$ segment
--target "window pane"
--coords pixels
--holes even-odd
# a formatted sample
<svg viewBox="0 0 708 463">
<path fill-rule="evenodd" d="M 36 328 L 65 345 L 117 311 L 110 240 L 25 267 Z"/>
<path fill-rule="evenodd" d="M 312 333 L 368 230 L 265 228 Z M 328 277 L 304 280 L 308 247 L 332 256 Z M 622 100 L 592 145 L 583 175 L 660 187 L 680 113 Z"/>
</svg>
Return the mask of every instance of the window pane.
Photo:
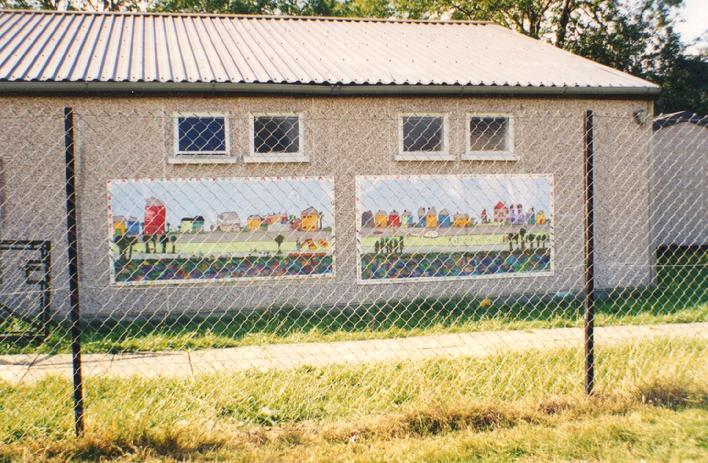
<svg viewBox="0 0 708 463">
<path fill-rule="evenodd" d="M 225 117 L 180 117 L 178 120 L 178 143 L 180 152 L 226 152 L 225 124 Z"/>
<path fill-rule="evenodd" d="M 403 119 L 403 150 L 406 152 L 411 152 L 430 151 L 434 152 L 443 150 L 443 118 L 434 116 L 405 116 Z"/>
<path fill-rule="evenodd" d="M 507 143 L 508 119 L 504 117 L 472 117 L 470 120 L 470 151 L 505 151 L 509 149 Z"/>
<path fill-rule="evenodd" d="M 299 142 L 299 118 L 296 116 L 262 116 L 254 118 L 254 149 L 256 153 L 297 153 L 300 151 Z"/>
</svg>

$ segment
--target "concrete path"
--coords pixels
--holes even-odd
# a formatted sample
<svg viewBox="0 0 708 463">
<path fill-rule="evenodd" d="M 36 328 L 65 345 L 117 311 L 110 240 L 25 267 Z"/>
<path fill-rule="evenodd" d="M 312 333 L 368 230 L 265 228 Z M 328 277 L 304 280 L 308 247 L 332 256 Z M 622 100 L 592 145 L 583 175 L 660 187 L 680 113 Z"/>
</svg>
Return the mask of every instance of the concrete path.
<svg viewBox="0 0 708 463">
<path fill-rule="evenodd" d="M 227 372 L 251 369 L 286 369 L 304 365 L 319 366 L 346 363 L 390 361 L 462 356 L 481 357 L 502 352 L 582 346 L 583 333 L 581 328 L 556 328 L 515 331 L 494 331 L 387 339 L 320 343 L 281 344 L 189 351 L 178 351 L 114 354 L 89 354 L 83 356 L 83 372 L 85 377 L 126 377 L 136 375 L 147 377 L 169 376 L 182 377 L 219 372 Z M 0 355 L 0 379 L 14 384 L 34 382 L 49 375 L 71 378 L 71 354 Z M 708 323 L 615 326 L 596 328 L 596 342 L 599 347 L 658 337 L 687 337 L 708 339 Z"/>
</svg>

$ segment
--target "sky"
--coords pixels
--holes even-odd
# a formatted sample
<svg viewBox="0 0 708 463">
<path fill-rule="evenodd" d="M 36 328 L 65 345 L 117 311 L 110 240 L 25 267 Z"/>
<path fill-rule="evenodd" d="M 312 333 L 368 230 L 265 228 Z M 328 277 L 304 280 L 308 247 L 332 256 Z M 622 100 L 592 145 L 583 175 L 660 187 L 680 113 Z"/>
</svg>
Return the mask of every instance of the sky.
<svg viewBox="0 0 708 463">
<path fill-rule="evenodd" d="M 679 21 L 677 21 L 676 30 L 681 34 L 682 40 L 686 45 L 690 44 L 697 38 L 702 35 L 703 46 L 708 46 L 708 0 L 684 0 L 684 5 L 679 12 Z M 688 51 L 698 51 L 692 49 Z"/>
<path fill-rule="evenodd" d="M 451 214 L 458 212 L 468 213 L 479 221 L 482 209 L 486 209 L 490 219 L 493 214 L 493 207 L 500 200 L 505 202 L 507 206 L 512 203 L 521 203 L 526 211 L 533 206 L 536 212 L 543 210 L 550 219 L 552 186 L 548 177 L 530 177 L 490 176 L 484 177 L 440 176 L 424 177 L 417 178 L 386 178 L 364 177 L 358 179 L 361 212 L 370 210 L 374 213 L 381 209 L 387 212 L 395 210 L 400 213 L 406 208 L 416 216 L 420 207 L 435 207 L 438 214 L 443 207 Z"/>
<path fill-rule="evenodd" d="M 301 211 L 311 206 L 323 213 L 323 226 L 328 227 L 333 225 L 332 214 L 333 184 L 331 180 L 323 179 L 284 179 L 203 179 L 166 181 L 156 180 L 113 182 L 110 187 L 112 215 L 133 216 L 144 222 L 144 211 L 146 200 L 152 196 L 165 203 L 167 210 L 167 222 L 176 228 L 183 217 L 204 216 L 206 229 L 216 222 L 217 214 L 229 211 L 237 212 L 244 226 L 248 216 L 254 214 L 265 215 L 271 213 L 285 212 L 299 217 Z"/>
</svg>

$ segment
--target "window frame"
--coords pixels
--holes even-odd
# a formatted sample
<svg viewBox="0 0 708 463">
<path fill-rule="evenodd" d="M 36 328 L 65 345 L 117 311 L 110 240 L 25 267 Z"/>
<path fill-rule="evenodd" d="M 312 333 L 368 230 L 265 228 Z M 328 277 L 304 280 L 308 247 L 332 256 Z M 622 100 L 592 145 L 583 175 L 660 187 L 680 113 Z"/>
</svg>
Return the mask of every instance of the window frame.
<svg viewBox="0 0 708 463">
<path fill-rule="evenodd" d="M 464 160 L 477 160 L 500 161 L 516 161 L 521 158 L 515 153 L 514 138 L 514 119 L 512 113 L 496 113 L 492 112 L 476 113 L 467 113 L 465 119 L 465 151 L 461 158 Z M 502 150 L 487 150 L 473 151 L 471 148 L 471 118 L 505 118 L 507 121 L 507 128 L 505 138 L 506 149 Z"/>
<path fill-rule="evenodd" d="M 232 154 L 231 149 L 230 114 L 226 112 L 175 112 L 173 115 L 173 149 L 171 155 L 168 159 L 168 163 L 173 164 L 205 164 L 234 163 L 235 159 Z M 179 118 L 224 118 L 224 151 L 180 151 L 179 142 Z"/>
<path fill-rule="evenodd" d="M 243 158 L 245 163 L 305 163 L 309 162 L 309 157 L 306 153 L 304 147 L 305 143 L 304 128 L 304 117 L 302 112 L 261 112 L 257 113 L 249 113 L 249 154 Z M 298 152 L 282 152 L 260 153 L 255 151 L 255 119 L 262 117 L 297 117 L 298 123 Z"/>
<path fill-rule="evenodd" d="M 396 160 L 405 161 L 454 161 L 456 157 L 449 152 L 449 122 L 448 113 L 414 112 L 398 113 L 398 151 L 395 157 Z M 443 132 L 442 147 L 441 151 L 404 151 L 404 117 L 437 117 L 442 118 L 442 128 Z"/>
</svg>

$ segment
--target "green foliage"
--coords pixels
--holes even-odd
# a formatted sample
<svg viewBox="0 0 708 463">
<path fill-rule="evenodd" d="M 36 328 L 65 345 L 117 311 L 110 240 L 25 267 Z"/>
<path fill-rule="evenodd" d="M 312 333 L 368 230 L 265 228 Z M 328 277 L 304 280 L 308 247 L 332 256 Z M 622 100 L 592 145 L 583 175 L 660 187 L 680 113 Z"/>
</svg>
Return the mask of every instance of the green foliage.
<svg viewBox="0 0 708 463">
<path fill-rule="evenodd" d="M 391 4 L 388 0 L 262 0 L 157 0 L 153 7 L 155 11 L 170 12 L 210 12 L 219 13 L 285 15 L 312 16 L 367 17 L 391 17 L 395 12 Z"/>
</svg>

